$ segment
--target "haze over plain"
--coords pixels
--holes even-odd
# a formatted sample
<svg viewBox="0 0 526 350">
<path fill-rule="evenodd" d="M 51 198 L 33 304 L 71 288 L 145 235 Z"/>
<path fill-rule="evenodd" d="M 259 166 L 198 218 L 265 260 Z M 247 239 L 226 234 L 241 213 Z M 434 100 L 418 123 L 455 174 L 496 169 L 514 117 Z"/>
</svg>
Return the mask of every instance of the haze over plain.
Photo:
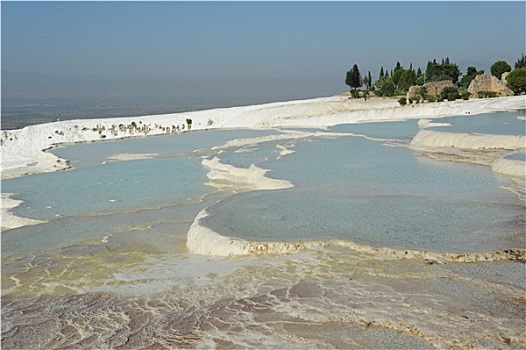
<svg viewBox="0 0 526 350">
<path fill-rule="evenodd" d="M 4 104 L 44 103 L 86 105 L 147 105 L 160 107 L 163 112 L 249 104 L 335 95 L 349 89 L 344 83 L 345 72 L 356 63 L 364 74 L 371 70 L 373 79 L 377 79 L 380 66 L 391 70 L 398 60 L 404 67 L 424 67 L 429 59 L 449 57 L 464 71 L 469 64 L 489 72 L 489 66 L 497 60 L 504 60 L 512 64 L 524 53 L 525 33 L 525 2 L 351 2 L 48 2 L 2 2 L 2 97 Z"/>
</svg>

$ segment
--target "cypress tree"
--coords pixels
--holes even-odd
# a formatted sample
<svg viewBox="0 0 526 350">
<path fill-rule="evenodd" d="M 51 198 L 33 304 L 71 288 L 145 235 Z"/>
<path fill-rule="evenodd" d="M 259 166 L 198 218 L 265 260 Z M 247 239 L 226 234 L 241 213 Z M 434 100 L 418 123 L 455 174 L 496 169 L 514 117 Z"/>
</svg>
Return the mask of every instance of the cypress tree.
<svg viewBox="0 0 526 350">
<path fill-rule="evenodd" d="M 347 71 L 346 75 L 345 84 L 349 86 L 354 89 L 355 89 L 362 86 L 362 81 L 360 73 L 357 65 L 355 64 L 354 64 L 351 70 Z"/>
<path fill-rule="evenodd" d="M 357 64 L 353 65 L 351 76 L 352 81 L 352 85 L 351 86 L 356 89 L 357 88 L 362 86 L 362 82 L 361 75 L 359 71 Z"/>
<path fill-rule="evenodd" d="M 436 61 L 434 58 L 433 62 L 429 61 L 426 68 L 425 75 L 426 81 L 432 81 L 432 77 L 433 77 L 435 69 L 434 68 L 436 65 Z"/>
<path fill-rule="evenodd" d="M 352 71 L 350 70 L 346 72 L 345 84 L 349 86 L 350 87 L 352 87 Z"/>
</svg>

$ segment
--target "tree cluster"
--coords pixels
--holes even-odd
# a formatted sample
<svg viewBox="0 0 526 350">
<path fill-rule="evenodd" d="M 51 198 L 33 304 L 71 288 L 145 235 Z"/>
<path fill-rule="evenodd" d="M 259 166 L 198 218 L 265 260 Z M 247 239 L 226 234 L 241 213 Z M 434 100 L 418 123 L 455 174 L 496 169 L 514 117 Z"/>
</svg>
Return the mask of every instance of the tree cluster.
<svg viewBox="0 0 526 350">
<path fill-rule="evenodd" d="M 470 94 L 466 91 L 475 76 L 485 73 L 470 65 L 463 76 L 458 67 L 447 57 L 438 63 L 436 59 L 427 63 L 426 71 L 424 73 L 419 67 L 416 72 L 411 65 L 406 69 L 398 62 L 390 72 L 382 66 L 377 80 L 373 81 L 370 70 L 363 79 L 356 63 L 347 73 L 345 83 L 352 88 L 351 93 L 354 98 L 359 98 L 360 92 L 355 89 L 367 88 L 363 91 L 363 95 L 366 99 L 370 89 L 378 96 L 388 97 L 406 94 L 411 86 L 423 86 L 426 82 L 448 80 L 455 84 L 455 88 L 446 88 L 442 94 L 435 99 L 439 101 L 446 99 L 451 100 L 459 98 L 468 99 Z M 504 72 L 510 72 L 506 78 L 508 87 L 516 94 L 526 93 L 526 58 L 524 54 L 515 64 L 515 69 L 511 71 L 511 67 L 506 61 L 497 61 L 491 67 L 491 74 L 500 79 Z M 425 93 L 421 95 L 422 100 L 431 101 L 431 97 Z M 458 81 L 461 74 L 463 79 Z"/>
<path fill-rule="evenodd" d="M 400 62 L 397 62 L 396 67 L 391 71 L 391 75 L 387 72 L 383 73 L 385 68 L 381 67 L 379 78 L 377 82 L 375 83 L 376 93 L 381 96 L 393 96 L 407 93 L 411 86 L 418 84 L 419 80 L 423 82 L 423 75 L 419 67 L 417 72 L 413 69 L 411 63 L 409 69 L 404 69 Z"/>
<path fill-rule="evenodd" d="M 447 59 L 442 59 L 442 61 L 439 65 L 435 59 L 428 62 L 425 73 L 426 81 L 436 81 L 449 80 L 456 84 L 461 73 L 457 64 L 451 63 L 449 57 L 445 58 Z"/>
</svg>

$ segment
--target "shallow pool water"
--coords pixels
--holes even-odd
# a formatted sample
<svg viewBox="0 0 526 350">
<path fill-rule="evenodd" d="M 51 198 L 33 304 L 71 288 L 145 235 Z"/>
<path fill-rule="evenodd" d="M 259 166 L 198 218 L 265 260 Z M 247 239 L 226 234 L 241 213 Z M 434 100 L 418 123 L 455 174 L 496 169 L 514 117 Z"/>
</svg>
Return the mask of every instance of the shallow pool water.
<svg viewBox="0 0 526 350">
<path fill-rule="evenodd" d="M 264 136 L 278 133 L 275 131 L 227 130 L 226 131 L 198 132 L 147 138 L 127 139 L 109 142 L 77 144 L 55 150 L 60 156 L 73 161 L 74 169 L 66 171 L 34 175 L 2 181 L 2 192 L 13 193 L 13 198 L 24 201 L 21 205 L 13 209 L 13 213 L 19 216 L 48 221 L 39 225 L 27 226 L 3 232 L 2 237 L 2 252 L 4 256 L 63 247 L 85 241 L 150 227 L 164 221 L 185 221 L 185 230 L 199 210 L 204 205 L 203 196 L 214 192 L 213 188 L 205 185 L 207 169 L 200 163 L 213 146 L 220 146 L 231 139 Z M 106 161 L 109 156 L 122 153 L 153 153 L 159 155 L 153 158 L 128 161 Z M 145 244 L 150 243 L 146 233 L 142 238 Z M 162 235 L 170 231 L 170 227 L 163 227 Z M 204 147 L 205 151 L 193 152 Z"/>
<path fill-rule="evenodd" d="M 516 160 L 518 160 L 526 162 L 526 152 L 515 152 L 504 156 L 505 159 Z"/>
<path fill-rule="evenodd" d="M 219 146 L 232 139 L 250 137 L 255 137 L 278 134 L 276 131 L 268 130 L 214 130 L 212 131 L 200 131 L 148 137 L 135 137 L 112 141 L 108 141 L 91 143 L 82 143 L 60 147 L 52 150 L 53 153 L 60 157 L 71 161 L 72 165 L 76 168 L 101 165 L 102 162 L 107 161 L 110 156 L 121 154 L 152 154 L 156 157 L 172 158 L 193 156 L 197 150 L 201 150 L 206 151 L 215 146 Z"/>
<path fill-rule="evenodd" d="M 353 133 L 361 135 L 365 135 L 372 138 L 382 138 L 389 139 L 393 138 L 403 140 L 411 139 L 420 129 L 418 125 L 418 119 L 412 120 L 387 122 L 375 123 L 377 122 L 364 123 L 346 124 L 334 126 L 328 129 L 329 132 Z"/>
<path fill-rule="evenodd" d="M 341 238 L 362 243 L 406 249 L 453 251 L 480 251 L 502 249 L 511 243 L 503 238 L 518 230 L 517 219 L 524 211 L 515 195 L 499 187 L 510 185 L 508 178 L 494 174 L 488 167 L 460 163 L 438 162 L 422 157 L 405 147 L 388 147 L 378 142 L 354 137 L 342 137 L 335 140 L 325 139 L 301 143 L 294 148 L 296 153 L 287 156 L 285 160 L 262 162 L 259 166 L 271 169 L 270 177 L 291 180 L 295 188 L 284 190 L 248 193 L 229 198 L 208 209 L 209 216 L 202 221 L 204 225 L 224 235 L 262 241 L 293 241 Z"/>
<path fill-rule="evenodd" d="M 526 135 L 526 120 L 523 119 L 526 115 L 526 110 L 521 110 L 519 111 L 513 111 L 493 113 L 489 113 L 477 115 L 468 115 L 434 119 L 433 122 L 444 123 L 450 123 L 450 126 L 433 127 L 433 130 L 451 132 L 474 133 L 488 134 L 511 135 Z"/>
<path fill-rule="evenodd" d="M 209 190 L 203 185 L 206 178 L 206 170 L 202 167 L 200 157 L 194 158 L 164 158 L 110 163 L 94 167 L 90 167 L 56 173 L 43 174 L 28 176 L 3 182 L 3 191 L 16 194 L 13 198 L 23 200 L 24 204 L 13 211 L 20 216 L 47 220 L 65 216 L 100 213 L 127 208 L 134 208 L 151 206 L 173 201 L 179 201 L 201 195 Z"/>
</svg>

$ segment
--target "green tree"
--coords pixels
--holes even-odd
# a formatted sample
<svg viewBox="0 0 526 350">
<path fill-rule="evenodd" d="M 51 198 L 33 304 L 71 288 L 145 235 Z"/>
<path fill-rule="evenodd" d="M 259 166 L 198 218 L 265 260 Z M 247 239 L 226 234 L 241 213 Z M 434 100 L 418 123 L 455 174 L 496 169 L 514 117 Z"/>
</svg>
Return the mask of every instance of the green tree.
<svg viewBox="0 0 526 350">
<path fill-rule="evenodd" d="M 484 71 L 483 70 L 477 71 L 476 67 L 471 66 L 467 68 L 466 75 L 464 75 L 460 81 L 461 86 L 465 88 L 468 88 L 471 82 L 476 76 L 484 73 Z"/>
<path fill-rule="evenodd" d="M 399 80 L 401 76 L 405 70 L 403 69 L 395 69 L 395 70 L 392 75 L 391 78 L 392 79 L 394 84 L 398 86 Z"/>
<path fill-rule="evenodd" d="M 502 74 L 505 72 L 511 72 L 511 67 L 507 62 L 503 61 L 497 61 L 491 66 L 490 70 L 493 76 L 498 77 L 496 78 L 501 79 Z"/>
<path fill-rule="evenodd" d="M 391 78 L 387 77 L 384 77 L 380 83 L 379 88 L 379 95 L 382 96 L 386 96 L 391 97 L 389 96 L 394 96 L 395 92 L 395 86 Z"/>
<path fill-rule="evenodd" d="M 371 73 L 372 72 L 368 71 L 368 90 L 370 90 L 372 86 L 373 81 L 372 78 Z"/>
<path fill-rule="evenodd" d="M 445 58 L 447 59 L 442 59 L 442 63 L 438 64 L 434 58 L 433 62 L 430 61 L 428 62 L 425 74 L 426 81 L 430 82 L 431 81 L 449 80 L 453 82 L 453 83 L 457 83 L 459 77 L 461 73 L 457 65 L 450 62 L 449 58 Z"/>
<path fill-rule="evenodd" d="M 352 70 L 350 70 L 346 72 L 345 84 L 349 86 L 350 87 L 352 87 Z"/>
<path fill-rule="evenodd" d="M 443 89 L 441 94 L 443 99 L 447 99 L 449 101 L 453 101 L 458 98 L 460 98 L 460 96 L 456 87 L 448 86 Z"/>
<path fill-rule="evenodd" d="M 434 74 L 436 63 L 436 61 L 434 65 L 431 61 L 428 61 L 425 72 L 425 80 L 428 81 L 432 81 L 432 77 L 436 74 Z"/>
<path fill-rule="evenodd" d="M 400 93 L 406 93 L 409 89 L 412 86 L 416 84 L 416 76 L 415 72 L 411 69 L 403 69 L 402 68 L 400 76 L 398 80 L 398 89 Z M 395 76 L 396 74 L 398 72 L 395 72 Z"/>
<path fill-rule="evenodd" d="M 456 64 L 450 63 L 449 62 L 449 58 L 447 58 L 445 63 L 441 68 L 443 75 L 444 76 L 448 78 L 454 83 L 458 83 L 458 79 L 461 74 L 459 68 Z"/>
<path fill-rule="evenodd" d="M 518 68 L 526 67 L 526 58 L 524 54 L 522 54 L 522 57 L 520 59 L 519 58 L 515 64 L 515 68 L 517 69 Z"/>
<path fill-rule="evenodd" d="M 466 76 L 475 76 L 477 74 L 477 70 L 476 67 L 471 66 L 469 67 L 468 67 L 466 72 Z"/>
<path fill-rule="evenodd" d="M 425 81 L 425 77 L 424 74 L 420 68 L 418 68 L 417 73 L 416 85 L 424 85 Z"/>
<path fill-rule="evenodd" d="M 384 70 L 383 65 L 380 70 L 379 76 L 379 80 L 382 80 L 380 79 L 384 78 Z"/>
<path fill-rule="evenodd" d="M 345 83 L 347 85 L 354 89 L 355 89 L 362 86 L 362 79 L 357 65 L 355 64 L 354 64 L 351 70 L 348 71 L 346 76 Z"/>
<path fill-rule="evenodd" d="M 365 87 L 366 85 L 366 88 L 369 88 L 369 79 L 367 75 L 364 78 L 363 76 L 362 82 Z"/>
<path fill-rule="evenodd" d="M 518 68 L 513 70 L 511 73 L 506 76 L 507 86 L 509 88 L 517 95 L 526 92 L 526 67 L 521 67 L 523 68 Z"/>
</svg>

